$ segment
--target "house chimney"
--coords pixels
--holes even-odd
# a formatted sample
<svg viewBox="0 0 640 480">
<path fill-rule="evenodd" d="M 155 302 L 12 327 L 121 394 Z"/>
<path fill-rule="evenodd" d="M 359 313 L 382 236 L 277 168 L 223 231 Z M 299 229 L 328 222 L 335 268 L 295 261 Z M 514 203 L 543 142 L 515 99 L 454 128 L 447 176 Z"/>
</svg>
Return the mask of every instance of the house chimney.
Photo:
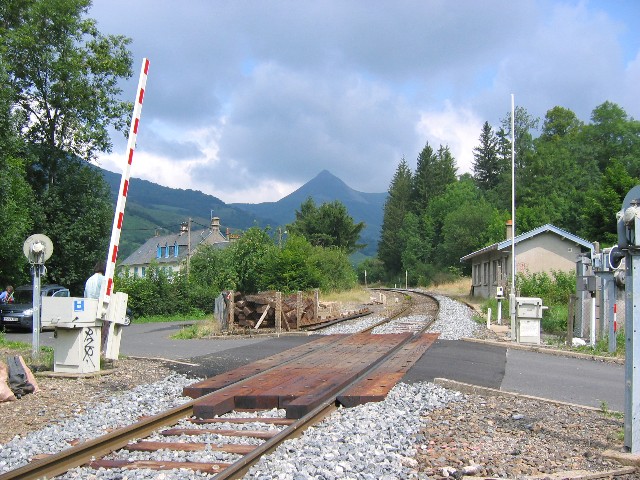
<svg viewBox="0 0 640 480">
<path fill-rule="evenodd" d="M 212 217 L 211 220 L 211 227 L 210 227 L 212 232 L 220 232 L 220 221 L 219 217 Z"/>
<path fill-rule="evenodd" d="M 511 219 L 508 219 L 506 223 L 506 239 L 508 240 L 512 238 L 513 236 L 513 223 Z"/>
</svg>

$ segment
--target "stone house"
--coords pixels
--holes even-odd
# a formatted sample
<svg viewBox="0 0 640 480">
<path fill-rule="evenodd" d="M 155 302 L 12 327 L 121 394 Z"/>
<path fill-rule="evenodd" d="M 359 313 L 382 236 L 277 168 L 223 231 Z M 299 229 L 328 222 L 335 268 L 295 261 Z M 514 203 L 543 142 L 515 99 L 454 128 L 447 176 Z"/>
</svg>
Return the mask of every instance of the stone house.
<svg viewBox="0 0 640 480">
<path fill-rule="evenodd" d="M 202 245 L 213 245 L 220 248 L 224 248 L 229 244 L 229 240 L 220 232 L 220 221 L 219 217 L 213 217 L 209 228 L 195 231 L 189 231 L 189 226 L 186 222 L 181 225 L 181 229 L 179 233 L 153 237 L 149 239 L 133 253 L 126 258 L 118 267 L 118 271 L 122 275 L 128 274 L 135 277 L 145 277 L 147 268 L 153 261 L 168 273 L 179 272 L 189 257 Z"/>
<path fill-rule="evenodd" d="M 559 271 L 575 271 L 577 256 L 582 253 L 593 251 L 594 247 L 592 243 L 557 227 L 550 224 L 546 224 L 528 232 L 515 236 L 516 273 L 533 273 Z M 512 223 L 510 219 L 507 223 L 506 239 L 471 253 L 461 258 L 460 262 L 471 262 L 472 268 L 472 280 L 471 295 L 487 298 L 495 296 L 497 287 L 502 286 L 506 295 L 511 276 L 512 230 Z"/>
</svg>

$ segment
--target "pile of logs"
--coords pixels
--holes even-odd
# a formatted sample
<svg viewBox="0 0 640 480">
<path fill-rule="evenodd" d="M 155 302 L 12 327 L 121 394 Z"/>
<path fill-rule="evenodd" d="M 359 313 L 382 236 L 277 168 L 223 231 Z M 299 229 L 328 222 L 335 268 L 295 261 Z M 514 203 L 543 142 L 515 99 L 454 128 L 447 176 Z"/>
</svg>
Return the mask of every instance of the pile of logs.
<svg viewBox="0 0 640 480">
<path fill-rule="evenodd" d="M 240 327 L 257 329 L 258 328 L 276 328 L 276 312 L 277 308 L 276 301 L 277 292 L 264 292 L 257 294 L 243 295 L 239 292 L 234 292 L 234 324 Z M 300 295 L 294 294 L 287 296 L 282 296 L 282 307 L 281 328 L 287 331 L 294 330 L 303 326 L 316 324 L 314 304 L 314 299 Z"/>
</svg>

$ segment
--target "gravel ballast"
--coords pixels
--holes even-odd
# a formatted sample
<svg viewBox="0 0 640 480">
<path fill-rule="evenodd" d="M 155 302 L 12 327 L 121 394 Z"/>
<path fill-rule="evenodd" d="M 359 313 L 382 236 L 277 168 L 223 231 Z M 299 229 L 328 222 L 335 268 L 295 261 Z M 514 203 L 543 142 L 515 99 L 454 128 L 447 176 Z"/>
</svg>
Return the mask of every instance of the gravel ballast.
<svg viewBox="0 0 640 480">
<path fill-rule="evenodd" d="M 342 407 L 298 438 L 288 441 L 253 467 L 245 478 L 265 480 L 342 479 L 425 479 L 460 478 L 462 474 L 496 478 L 527 478 L 531 475 L 581 469 L 593 472 L 616 468 L 616 464 L 601 458 L 603 448 L 619 445 L 618 434 L 623 422 L 614 416 L 576 407 L 560 407 L 551 403 L 522 399 L 466 395 L 424 382 L 410 385 L 402 383 L 395 386 L 383 402 L 371 403 L 348 409 Z M 56 452 L 77 441 L 96 437 L 115 427 L 135 422 L 141 416 L 154 414 L 191 399 L 181 396 L 182 388 L 198 380 L 172 375 L 159 381 L 117 394 L 42 429 L 13 439 L 0 447 L 0 473 L 16 468 L 35 455 Z M 454 340 L 475 335 L 482 327 L 472 320 L 473 311 L 466 305 L 437 294 L 440 310 L 430 330 L 441 332 L 441 338 Z M 78 468 L 59 478 L 78 479 L 174 479 L 207 478 L 213 476 L 189 470 L 172 470 L 160 472 L 143 469 L 131 471 Z M 233 461 L 238 456 L 219 452 L 171 452 L 163 450 L 154 453 L 130 452 L 138 459 L 158 459 L 184 461 Z M 382 319 L 371 317 L 332 326 L 331 333 L 353 333 Z M 429 321 L 429 315 L 412 312 L 411 324 Z M 260 444 L 259 440 L 238 437 L 230 442 Z M 284 416 L 284 410 L 273 410 L 265 415 Z M 113 458 L 128 458 L 130 453 L 114 453 Z M 207 440 L 215 444 L 219 439 L 212 435 Z M 256 429 L 252 423 L 237 428 Z M 190 437 L 181 437 L 172 441 L 188 441 Z M 263 424 L 261 428 L 279 428 Z"/>
</svg>

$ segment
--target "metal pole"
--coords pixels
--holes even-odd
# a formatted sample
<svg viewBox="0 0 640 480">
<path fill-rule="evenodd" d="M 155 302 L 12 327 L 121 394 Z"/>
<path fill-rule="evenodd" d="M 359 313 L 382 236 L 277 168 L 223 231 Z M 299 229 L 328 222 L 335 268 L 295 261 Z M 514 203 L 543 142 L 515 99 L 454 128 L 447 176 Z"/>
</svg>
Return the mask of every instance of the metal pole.
<svg viewBox="0 0 640 480">
<path fill-rule="evenodd" d="M 640 273 L 636 271 L 640 266 L 640 253 L 629 250 L 626 256 L 625 299 L 625 342 L 626 346 L 625 357 L 625 407 L 624 414 L 625 422 L 624 429 L 625 447 L 633 454 L 640 453 L 640 418 L 637 414 L 640 406 L 640 370 L 636 367 L 640 359 L 640 342 L 633 337 L 640 327 L 640 302 L 634 301 L 634 295 L 640 295 Z"/>
<path fill-rule="evenodd" d="M 516 340 L 516 324 L 515 293 L 516 263 L 515 241 L 516 231 L 516 227 L 515 194 L 516 190 L 515 181 L 515 103 L 514 94 L 511 94 L 511 144 L 512 148 L 511 163 L 512 188 L 511 197 L 512 236 L 511 241 L 511 286 L 509 298 L 510 302 L 511 332 L 511 339 Z"/>
<path fill-rule="evenodd" d="M 33 276 L 33 296 L 32 303 L 33 307 L 32 338 L 32 357 L 35 359 L 39 358 L 40 352 L 40 338 L 39 338 L 41 327 L 41 277 L 44 266 L 41 264 L 35 264 L 32 266 Z"/>
</svg>

